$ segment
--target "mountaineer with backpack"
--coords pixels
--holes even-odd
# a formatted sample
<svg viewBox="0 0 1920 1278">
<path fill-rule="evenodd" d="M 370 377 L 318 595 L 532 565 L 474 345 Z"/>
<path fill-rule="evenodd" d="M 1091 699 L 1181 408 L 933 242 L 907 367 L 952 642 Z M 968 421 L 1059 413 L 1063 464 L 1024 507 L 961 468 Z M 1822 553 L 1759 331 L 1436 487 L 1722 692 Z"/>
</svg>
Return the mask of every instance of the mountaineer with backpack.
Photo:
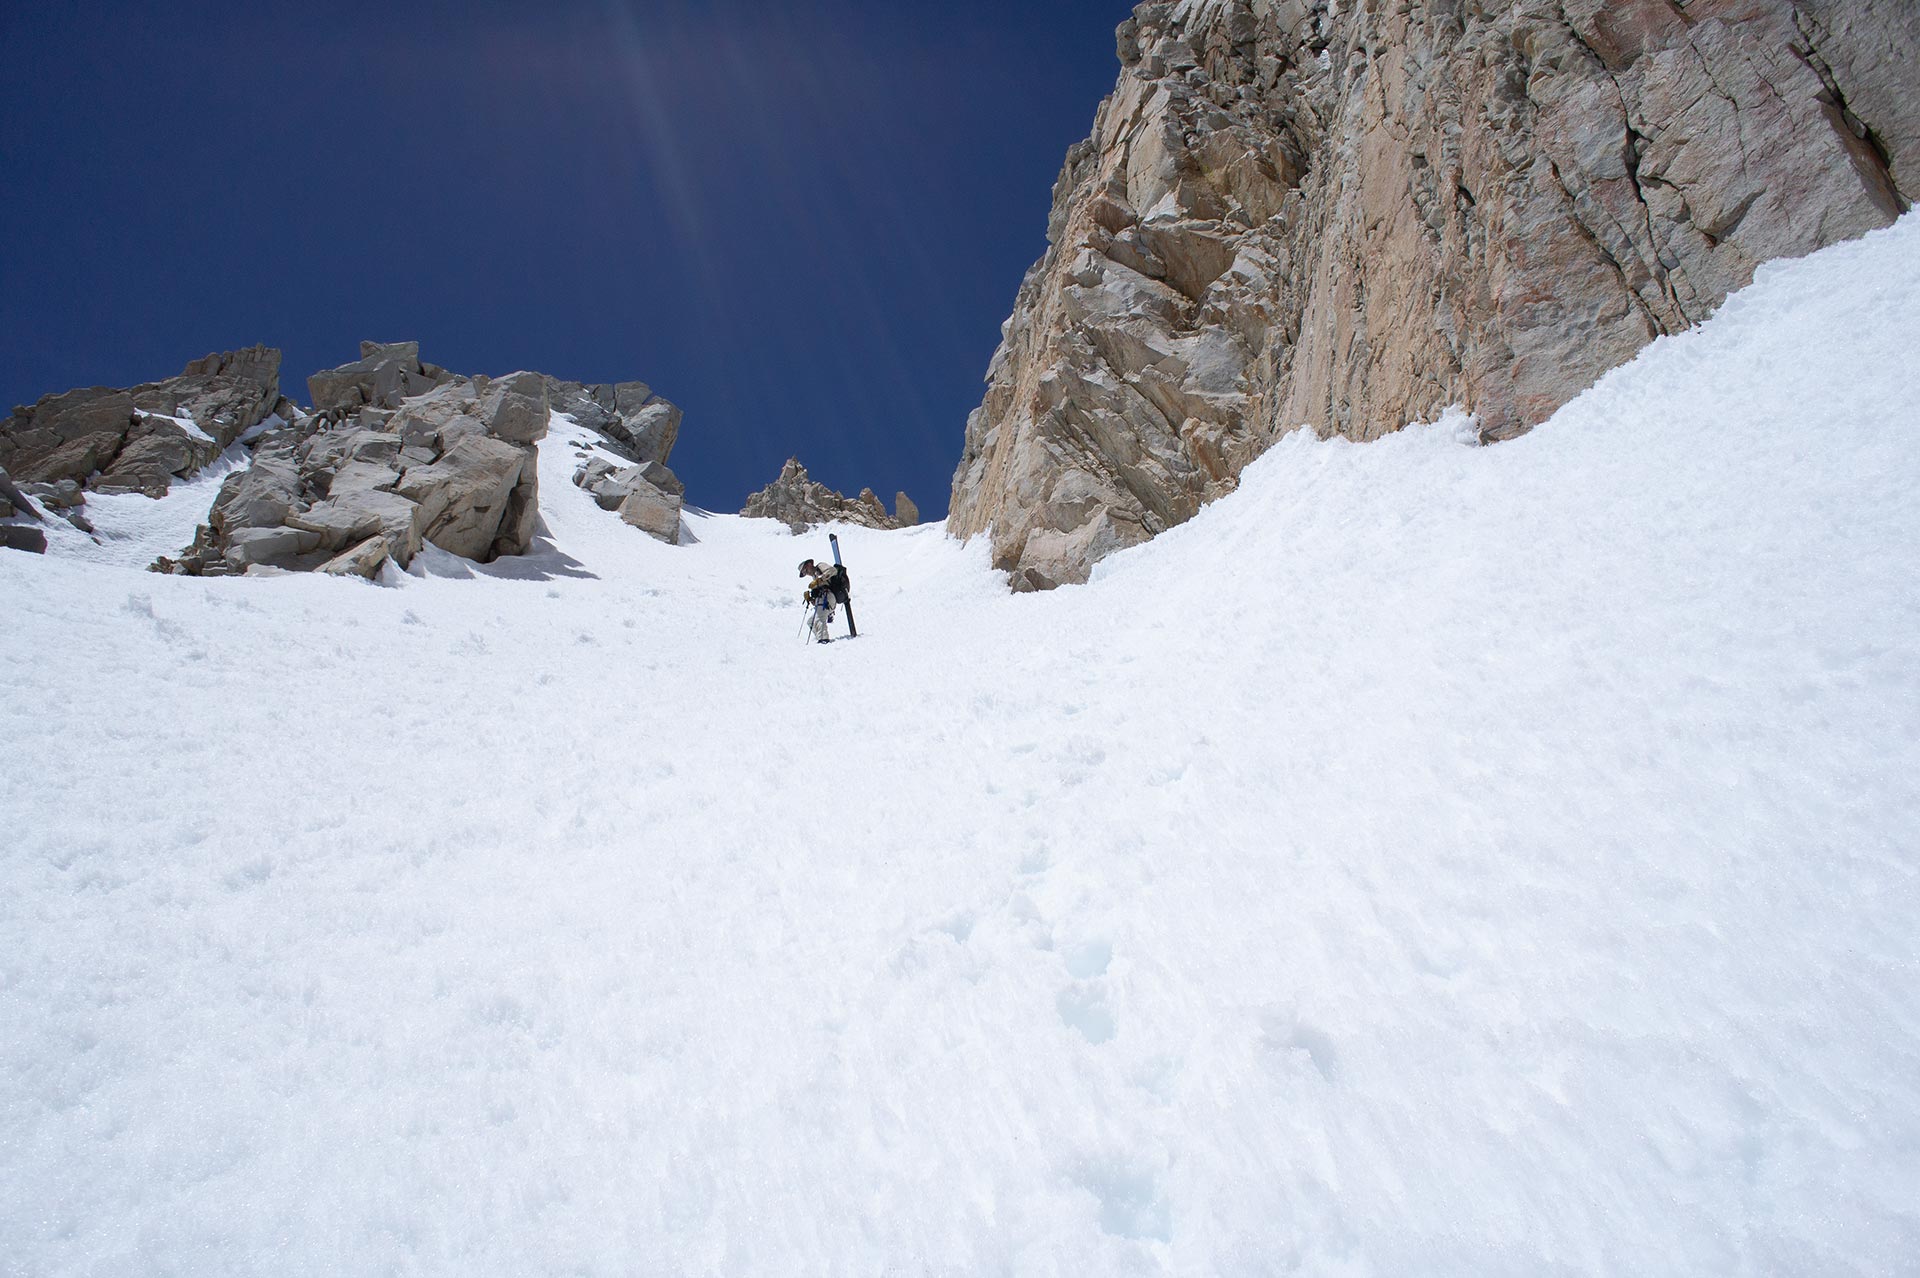
<svg viewBox="0 0 1920 1278">
<path fill-rule="evenodd" d="M 850 604 L 850 582 L 846 569 L 838 563 L 821 565 L 808 558 L 799 565 L 799 575 L 810 579 L 803 593 L 803 601 L 813 609 L 809 625 L 815 642 L 830 642 L 829 627 L 836 603 L 846 609 L 850 637 L 858 637 Z"/>
</svg>

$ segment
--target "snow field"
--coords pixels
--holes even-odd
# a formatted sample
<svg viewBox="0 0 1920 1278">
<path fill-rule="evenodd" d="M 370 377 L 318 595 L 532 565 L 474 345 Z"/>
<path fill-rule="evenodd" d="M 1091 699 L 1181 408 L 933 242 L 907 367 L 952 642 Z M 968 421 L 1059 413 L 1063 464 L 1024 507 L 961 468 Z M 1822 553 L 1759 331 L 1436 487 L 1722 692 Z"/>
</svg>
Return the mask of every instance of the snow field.
<svg viewBox="0 0 1920 1278">
<path fill-rule="evenodd" d="M 0 900 L 0 1273 L 850 1273 L 1189 1274 L 1910 1273 L 1920 1248 L 1920 410 L 1920 220 L 1764 273 L 1703 329 L 1658 343 L 1526 439 L 1477 450 L 1450 420 L 1363 446 L 1286 438 L 1199 519 L 1105 563 L 1089 587 L 1012 598 L 975 543 L 843 527 L 861 640 L 802 645 L 795 564 L 827 547 L 756 520 L 690 516 L 699 545 L 669 549 L 623 526 L 572 486 L 571 422 L 541 446 L 548 551 L 479 570 L 436 556 L 381 588 L 337 579 L 183 580 L 55 557 L 0 556 Z"/>
</svg>

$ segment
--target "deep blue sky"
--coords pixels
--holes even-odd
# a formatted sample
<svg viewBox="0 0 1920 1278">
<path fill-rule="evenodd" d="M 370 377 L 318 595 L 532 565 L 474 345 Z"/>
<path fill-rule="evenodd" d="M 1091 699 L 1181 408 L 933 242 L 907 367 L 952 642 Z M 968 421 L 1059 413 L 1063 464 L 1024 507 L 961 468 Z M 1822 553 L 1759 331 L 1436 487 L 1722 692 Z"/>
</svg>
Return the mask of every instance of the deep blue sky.
<svg viewBox="0 0 1920 1278">
<path fill-rule="evenodd" d="M 355 358 L 360 338 L 420 340 L 423 357 L 464 373 L 532 368 L 585 381 L 644 379 L 687 412 L 674 464 L 698 503 L 733 510 L 797 451 L 818 478 L 846 491 L 907 489 L 930 517 L 944 511 L 965 423 L 1022 274 L 1043 249 L 1052 180 L 1116 76 L 1112 32 L 1131 0 L 817 0 L 550 0 L 546 3 L 286 4 L 4 4 L 0 19 L 0 408 L 73 386 L 153 381 L 207 352 L 261 341 L 284 349 L 283 387 L 304 403 L 307 374 Z"/>
</svg>

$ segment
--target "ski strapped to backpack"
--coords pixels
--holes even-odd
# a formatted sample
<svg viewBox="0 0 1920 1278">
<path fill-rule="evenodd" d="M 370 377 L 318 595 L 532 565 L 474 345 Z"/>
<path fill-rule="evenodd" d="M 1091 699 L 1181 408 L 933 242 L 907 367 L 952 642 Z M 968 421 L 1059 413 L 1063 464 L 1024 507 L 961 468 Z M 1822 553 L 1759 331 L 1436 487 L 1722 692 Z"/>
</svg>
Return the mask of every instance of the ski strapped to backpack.
<svg viewBox="0 0 1920 1278">
<path fill-rule="evenodd" d="M 834 560 L 835 572 L 830 581 L 830 589 L 836 600 L 845 609 L 849 630 L 849 637 L 859 637 L 850 602 L 850 577 L 842 560 L 840 547 L 836 534 L 828 534 Z"/>
</svg>

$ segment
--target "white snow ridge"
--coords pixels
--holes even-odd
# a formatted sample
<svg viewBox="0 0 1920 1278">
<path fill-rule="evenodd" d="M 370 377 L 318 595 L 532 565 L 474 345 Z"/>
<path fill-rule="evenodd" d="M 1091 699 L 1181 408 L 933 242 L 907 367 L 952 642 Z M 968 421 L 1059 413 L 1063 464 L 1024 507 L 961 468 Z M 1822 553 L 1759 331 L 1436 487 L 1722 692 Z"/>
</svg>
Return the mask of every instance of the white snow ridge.
<svg viewBox="0 0 1920 1278">
<path fill-rule="evenodd" d="M 1920 570 L 1920 219 L 1764 273 L 1703 329 L 1659 342 L 1529 437 L 1467 448 L 1450 422 L 1359 446 L 1290 436 L 1200 517 L 1052 595 L 1008 596 L 978 542 L 843 527 L 861 639 L 804 646 L 794 564 L 826 547 L 762 521 L 690 516 L 697 546 L 668 548 L 610 518 L 567 481 L 566 423 L 544 450 L 547 549 L 454 577 L 187 579 L 69 558 L 0 553 L 0 1271 L 9 1274 L 1892 1274 L 1920 1268 Z"/>
</svg>

